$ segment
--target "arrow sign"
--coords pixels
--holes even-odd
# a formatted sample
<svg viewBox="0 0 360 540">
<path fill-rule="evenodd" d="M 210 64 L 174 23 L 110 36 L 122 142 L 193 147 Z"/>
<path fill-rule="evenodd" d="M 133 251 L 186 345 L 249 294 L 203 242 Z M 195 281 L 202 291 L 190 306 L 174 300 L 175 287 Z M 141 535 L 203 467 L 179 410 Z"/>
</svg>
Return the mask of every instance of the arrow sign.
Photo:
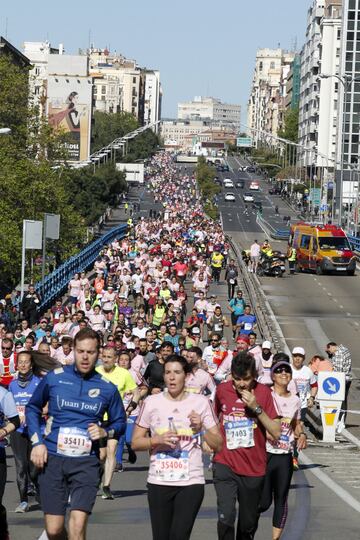
<svg viewBox="0 0 360 540">
<path fill-rule="evenodd" d="M 330 395 L 336 394 L 339 391 L 340 387 L 340 383 L 337 378 L 331 377 L 327 377 L 323 382 L 323 388 L 324 392 Z"/>
</svg>

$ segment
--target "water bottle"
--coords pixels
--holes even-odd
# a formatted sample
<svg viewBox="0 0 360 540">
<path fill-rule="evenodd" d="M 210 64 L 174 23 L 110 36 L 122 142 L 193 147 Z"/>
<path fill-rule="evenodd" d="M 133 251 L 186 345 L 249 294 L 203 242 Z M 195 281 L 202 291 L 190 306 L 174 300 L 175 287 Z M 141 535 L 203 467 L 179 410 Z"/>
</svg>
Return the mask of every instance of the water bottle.
<svg viewBox="0 0 360 540">
<path fill-rule="evenodd" d="M 171 452 L 174 457 L 180 457 L 181 453 L 180 441 L 179 440 L 175 441 L 174 439 L 174 443 L 176 443 L 176 445 L 174 449 Z M 174 421 L 173 417 L 168 417 L 168 429 L 170 432 L 177 433 L 177 430 Z"/>
</svg>

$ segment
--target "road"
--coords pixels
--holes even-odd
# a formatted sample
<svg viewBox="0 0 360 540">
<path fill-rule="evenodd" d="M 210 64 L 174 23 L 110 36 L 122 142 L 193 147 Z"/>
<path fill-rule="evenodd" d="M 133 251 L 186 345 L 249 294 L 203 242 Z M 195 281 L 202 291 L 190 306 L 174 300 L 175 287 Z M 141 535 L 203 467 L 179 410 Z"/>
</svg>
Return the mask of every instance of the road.
<svg viewBox="0 0 360 540">
<path fill-rule="evenodd" d="M 351 540 L 359 540 L 360 486 L 360 450 L 346 443 L 339 444 L 336 448 L 315 443 L 305 453 L 306 464 L 294 475 L 289 497 L 289 514 L 283 540 L 338 540 L 344 538 Z M 359 369 L 359 358 L 355 356 L 359 310 L 358 306 L 359 278 L 343 276 L 314 276 L 310 274 L 303 274 L 277 280 L 264 277 L 261 282 L 290 347 L 300 343 L 305 345 L 309 356 L 323 346 L 323 339 L 331 338 L 347 344 L 353 349 L 355 368 Z M 146 480 L 148 457 L 144 452 L 135 465 L 125 464 L 125 472 L 115 475 L 112 488 L 117 498 L 113 501 L 103 501 L 99 496 L 90 520 L 88 539 L 93 540 L 103 537 L 110 540 L 118 538 L 137 540 L 151 539 L 151 535 L 146 496 Z M 238 193 L 236 203 L 219 202 L 225 229 L 239 244 L 246 246 L 256 237 L 261 241 L 265 235 L 256 223 L 256 215 L 250 211 L 246 217 L 240 191 L 233 189 Z M 206 495 L 192 534 L 192 540 L 216 539 L 216 500 L 210 472 L 206 470 Z M 42 531 L 42 515 L 35 504 L 29 513 L 21 515 L 9 512 L 11 540 L 36 540 Z M 267 194 L 267 186 L 262 183 L 258 199 L 264 201 L 264 217 L 276 224 L 288 210 L 280 200 L 274 199 Z M 9 458 L 9 481 L 6 486 L 5 505 L 12 511 L 18 503 L 13 461 Z M 261 518 L 256 540 L 265 540 L 271 537 L 271 510 Z M 225 285 L 215 291 L 223 304 L 226 296 Z M 356 406 L 356 381 L 353 385 L 352 406 Z M 146 196 L 141 210 L 145 216 L 149 203 Z M 279 204 L 280 218 L 274 215 L 274 204 Z M 231 168 L 237 171 L 236 162 L 230 160 Z M 235 177 L 235 173 L 231 172 L 225 176 Z M 247 183 L 251 178 L 243 173 Z M 357 423 L 356 417 L 350 421 Z"/>
<path fill-rule="evenodd" d="M 277 279 L 266 277 L 261 278 L 260 282 L 290 349 L 297 345 L 304 346 L 309 360 L 315 353 L 324 354 L 324 346 L 331 340 L 349 347 L 352 353 L 354 378 L 350 392 L 350 410 L 360 410 L 360 356 L 357 351 L 360 335 L 360 270 L 356 276 L 330 275 L 319 276 L 308 273 L 304 273 Z M 256 175 L 237 171 L 240 163 L 237 158 L 229 158 L 230 173 L 220 173 L 233 178 L 245 178 L 245 188 L 232 190 L 236 195 L 236 202 L 225 202 L 221 196 L 219 205 L 225 231 L 242 246 L 248 247 L 256 237 L 260 242 L 265 238 L 265 234 L 256 222 L 256 213 L 252 210 L 246 214 L 242 194 Z M 295 221 L 296 215 L 282 199 L 268 194 L 269 186 L 264 180 L 260 180 L 260 191 L 255 198 L 263 202 L 263 218 L 276 228 L 283 227 L 283 216 L 290 214 Z M 360 438 L 360 415 L 349 415 L 348 419 L 353 433 Z M 272 245 L 283 251 L 287 248 L 284 242 L 271 240 Z M 275 215 L 274 205 L 279 205 L 279 216 Z"/>
</svg>

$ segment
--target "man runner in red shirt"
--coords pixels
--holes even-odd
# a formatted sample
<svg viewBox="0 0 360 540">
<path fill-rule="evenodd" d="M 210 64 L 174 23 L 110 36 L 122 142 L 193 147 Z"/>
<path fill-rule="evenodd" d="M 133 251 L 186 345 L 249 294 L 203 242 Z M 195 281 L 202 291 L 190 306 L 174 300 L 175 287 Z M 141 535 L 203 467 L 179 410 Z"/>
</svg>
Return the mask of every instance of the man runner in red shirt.
<svg viewBox="0 0 360 540">
<path fill-rule="evenodd" d="M 253 540 L 256 531 L 258 516 L 258 506 L 262 492 L 266 469 L 266 431 L 275 439 L 280 438 L 280 422 L 276 419 L 278 415 L 274 406 L 270 389 L 256 381 L 257 375 L 254 357 L 246 352 L 241 352 L 234 357 L 231 368 L 232 380 L 218 386 L 215 398 L 215 412 L 219 418 L 223 440 L 223 449 L 215 455 L 213 464 L 215 489 L 217 496 L 218 518 L 218 538 L 222 540 L 235 540 L 236 499 L 239 503 L 239 510 L 236 540 Z"/>
</svg>

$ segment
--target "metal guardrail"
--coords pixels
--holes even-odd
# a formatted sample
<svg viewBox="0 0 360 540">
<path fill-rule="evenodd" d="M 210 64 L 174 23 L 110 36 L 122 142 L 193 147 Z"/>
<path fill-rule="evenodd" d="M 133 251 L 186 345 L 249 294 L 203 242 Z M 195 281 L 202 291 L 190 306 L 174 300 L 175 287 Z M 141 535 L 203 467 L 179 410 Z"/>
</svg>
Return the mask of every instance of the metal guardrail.
<svg viewBox="0 0 360 540">
<path fill-rule="evenodd" d="M 256 221 L 265 232 L 272 238 L 278 240 L 288 240 L 289 236 L 289 229 L 283 228 L 285 229 L 276 229 L 270 224 L 261 216 L 258 213 Z"/>
<path fill-rule="evenodd" d="M 274 345 L 276 351 L 286 351 L 287 347 L 283 336 L 280 332 L 269 311 L 269 304 L 256 276 L 248 271 L 242 259 L 241 252 L 241 246 L 238 246 L 229 236 L 227 238 L 237 258 L 239 266 L 250 303 L 252 306 L 257 319 L 259 333 L 260 333 L 263 340 L 269 339 Z"/>
<path fill-rule="evenodd" d="M 39 281 L 34 287 L 41 297 L 41 303 L 39 307 L 39 312 L 47 309 L 66 289 L 70 280 L 76 272 L 86 270 L 94 263 L 102 248 L 116 238 L 122 239 L 125 235 L 127 230 L 127 225 L 123 224 L 113 228 L 93 242 L 77 254 L 69 259 L 50 274 L 45 277 L 44 281 Z"/>
</svg>

